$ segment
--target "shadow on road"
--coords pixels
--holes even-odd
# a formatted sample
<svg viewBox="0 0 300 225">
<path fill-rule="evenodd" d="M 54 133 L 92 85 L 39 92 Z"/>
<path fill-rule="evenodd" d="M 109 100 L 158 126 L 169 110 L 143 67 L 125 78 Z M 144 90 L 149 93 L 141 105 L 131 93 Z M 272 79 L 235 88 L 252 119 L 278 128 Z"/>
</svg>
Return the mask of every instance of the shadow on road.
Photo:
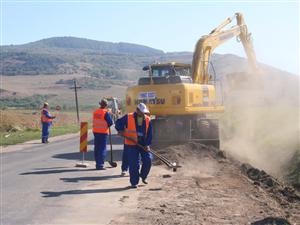
<svg viewBox="0 0 300 225">
<path fill-rule="evenodd" d="M 56 169 L 54 170 L 48 170 L 40 171 L 36 171 L 21 173 L 18 175 L 38 175 L 51 174 L 60 173 L 71 172 L 88 171 L 95 171 L 95 169 L 62 169 L 60 170 Z"/>
<path fill-rule="evenodd" d="M 74 182 L 85 181 L 98 181 L 111 179 L 115 178 L 119 178 L 122 176 L 118 175 L 111 175 L 109 176 L 101 176 L 87 177 L 83 177 L 67 178 L 60 178 L 60 180 L 63 180 L 65 182 L 72 182 L 76 183 Z"/>
<path fill-rule="evenodd" d="M 116 134 L 112 134 L 112 144 L 115 145 L 122 145 L 124 142 L 123 138 Z M 93 139 L 89 141 L 88 140 L 88 145 L 93 145 L 94 143 L 94 139 Z M 109 144 L 109 137 L 107 140 L 107 144 Z M 93 138 L 93 135 L 92 136 Z"/>
<path fill-rule="evenodd" d="M 68 168 L 70 167 L 46 167 L 48 168 L 45 167 L 43 168 L 33 168 L 33 170 L 44 170 L 57 169 Z"/>
<path fill-rule="evenodd" d="M 42 192 L 40 193 L 44 195 L 42 197 L 46 198 L 49 197 L 59 197 L 62 195 L 69 195 L 86 194 L 102 193 L 117 192 L 124 191 L 130 189 L 130 186 L 126 186 L 128 187 L 111 188 L 103 189 L 85 190 L 73 190 L 58 192 Z"/>
<path fill-rule="evenodd" d="M 51 157 L 56 158 L 70 160 L 81 160 L 82 158 L 82 153 L 78 152 L 73 152 L 75 153 L 68 153 L 56 154 Z M 113 161 L 118 161 L 122 160 L 122 155 L 123 149 L 119 150 L 113 150 Z M 84 157 L 86 161 L 94 161 L 94 151 L 89 151 L 85 153 Z M 111 150 L 107 149 L 107 153 L 106 158 L 107 161 L 110 161 L 110 151 Z"/>
<path fill-rule="evenodd" d="M 22 143 L 18 143 L 18 145 L 36 145 L 34 144 L 44 145 L 44 144 L 40 142 L 42 141 L 36 141 L 38 142 L 28 142 Z"/>
</svg>

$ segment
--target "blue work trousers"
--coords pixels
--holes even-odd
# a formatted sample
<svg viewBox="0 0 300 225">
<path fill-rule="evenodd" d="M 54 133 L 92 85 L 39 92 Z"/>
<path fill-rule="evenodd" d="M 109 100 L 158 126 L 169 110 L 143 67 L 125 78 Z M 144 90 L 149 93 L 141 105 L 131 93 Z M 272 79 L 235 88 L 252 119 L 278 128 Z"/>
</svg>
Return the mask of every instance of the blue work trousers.
<svg viewBox="0 0 300 225">
<path fill-rule="evenodd" d="M 137 146 L 131 145 L 125 145 L 123 150 L 127 151 L 127 152 L 129 167 L 130 181 L 131 185 L 138 185 L 139 181 L 139 178 L 146 179 L 151 169 L 152 155 L 150 152 L 147 152 L 141 148 Z M 140 167 L 140 156 L 141 158 L 142 164 L 141 171 L 139 171 Z"/>
<path fill-rule="evenodd" d="M 129 166 L 128 157 L 128 148 L 127 146 L 126 148 L 124 144 L 124 148 L 122 155 L 122 161 L 121 170 L 124 171 L 128 171 Z"/>
<path fill-rule="evenodd" d="M 107 136 L 108 136 L 107 134 L 99 133 L 94 133 L 94 157 L 96 164 L 96 169 L 99 169 L 104 167 L 104 163 L 106 155 L 106 150 Z"/>
<path fill-rule="evenodd" d="M 49 136 L 51 124 L 50 122 L 42 122 L 42 141 L 43 143 L 47 141 Z"/>
</svg>

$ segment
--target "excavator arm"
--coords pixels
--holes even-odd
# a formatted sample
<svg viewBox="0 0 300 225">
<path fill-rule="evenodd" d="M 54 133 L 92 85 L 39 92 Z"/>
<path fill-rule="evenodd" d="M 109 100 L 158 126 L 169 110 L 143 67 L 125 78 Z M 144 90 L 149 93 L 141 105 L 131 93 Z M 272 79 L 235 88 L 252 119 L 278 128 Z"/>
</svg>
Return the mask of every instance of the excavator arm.
<svg viewBox="0 0 300 225">
<path fill-rule="evenodd" d="M 193 79 L 194 83 L 203 84 L 207 84 L 209 80 L 208 66 L 210 57 L 215 48 L 234 37 L 238 37 L 242 43 L 248 59 L 251 66 L 255 69 L 257 68 L 256 58 L 254 50 L 251 39 L 251 35 L 248 31 L 242 15 L 241 13 L 236 13 L 234 17 L 228 18 L 217 27 L 213 30 L 207 35 L 202 36 L 196 44 L 196 45 L 193 57 L 192 68 Z M 226 26 L 231 23 L 235 16 L 237 23 L 238 24 L 234 26 L 227 30 L 221 30 Z"/>
</svg>

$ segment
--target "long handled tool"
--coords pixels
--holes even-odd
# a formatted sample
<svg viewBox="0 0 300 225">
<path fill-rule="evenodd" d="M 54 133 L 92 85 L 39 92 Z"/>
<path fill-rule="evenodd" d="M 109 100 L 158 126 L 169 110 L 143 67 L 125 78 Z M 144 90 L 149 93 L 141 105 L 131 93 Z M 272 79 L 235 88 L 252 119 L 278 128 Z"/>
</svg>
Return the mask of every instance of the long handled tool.
<svg viewBox="0 0 300 225">
<path fill-rule="evenodd" d="M 117 167 L 117 163 L 113 161 L 113 158 L 112 145 L 111 130 L 109 126 L 109 134 L 110 148 L 110 159 L 109 164 L 113 167 Z"/>
<path fill-rule="evenodd" d="M 179 168 L 182 166 L 177 165 L 176 162 L 171 163 L 168 159 L 161 155 L 151 149 L 148 151 L 151 153 L 164 163 L 164 164 L 170 168 L 172 168 L 175 173 L 178 167 Z M 133 142 L 139 147 L 145 150 L 146 151 L 147 151 L 144 146 L 143 146 L 138 143 L 133 139 L 124 135 L 120 135 L 123 137 L 126 139 L 127 139 Z"/>
</svg>

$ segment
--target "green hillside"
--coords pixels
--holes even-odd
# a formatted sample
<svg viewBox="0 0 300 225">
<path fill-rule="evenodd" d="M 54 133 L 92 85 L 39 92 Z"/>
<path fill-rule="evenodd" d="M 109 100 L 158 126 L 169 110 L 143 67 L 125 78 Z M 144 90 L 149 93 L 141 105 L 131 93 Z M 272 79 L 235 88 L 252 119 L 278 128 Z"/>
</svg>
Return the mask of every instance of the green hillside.
<svg viewBox="0 0 300 225">
<path fill-rule="evenodd" d="M 101 76 L 123 78 L 128 78 L 126 70 L 139 70 L 145 64 L 164 56 L 163 51 L 140 45 L 125 43 L 116 43 L 97 41 L 80 38 L 68 37 L 54 37 L 22 45 L 1 46 L 1 67 L 2 75 L 27 75 L 50 74 L 68 74 L 81 73 L 96 76 Z"/>
</svg>

